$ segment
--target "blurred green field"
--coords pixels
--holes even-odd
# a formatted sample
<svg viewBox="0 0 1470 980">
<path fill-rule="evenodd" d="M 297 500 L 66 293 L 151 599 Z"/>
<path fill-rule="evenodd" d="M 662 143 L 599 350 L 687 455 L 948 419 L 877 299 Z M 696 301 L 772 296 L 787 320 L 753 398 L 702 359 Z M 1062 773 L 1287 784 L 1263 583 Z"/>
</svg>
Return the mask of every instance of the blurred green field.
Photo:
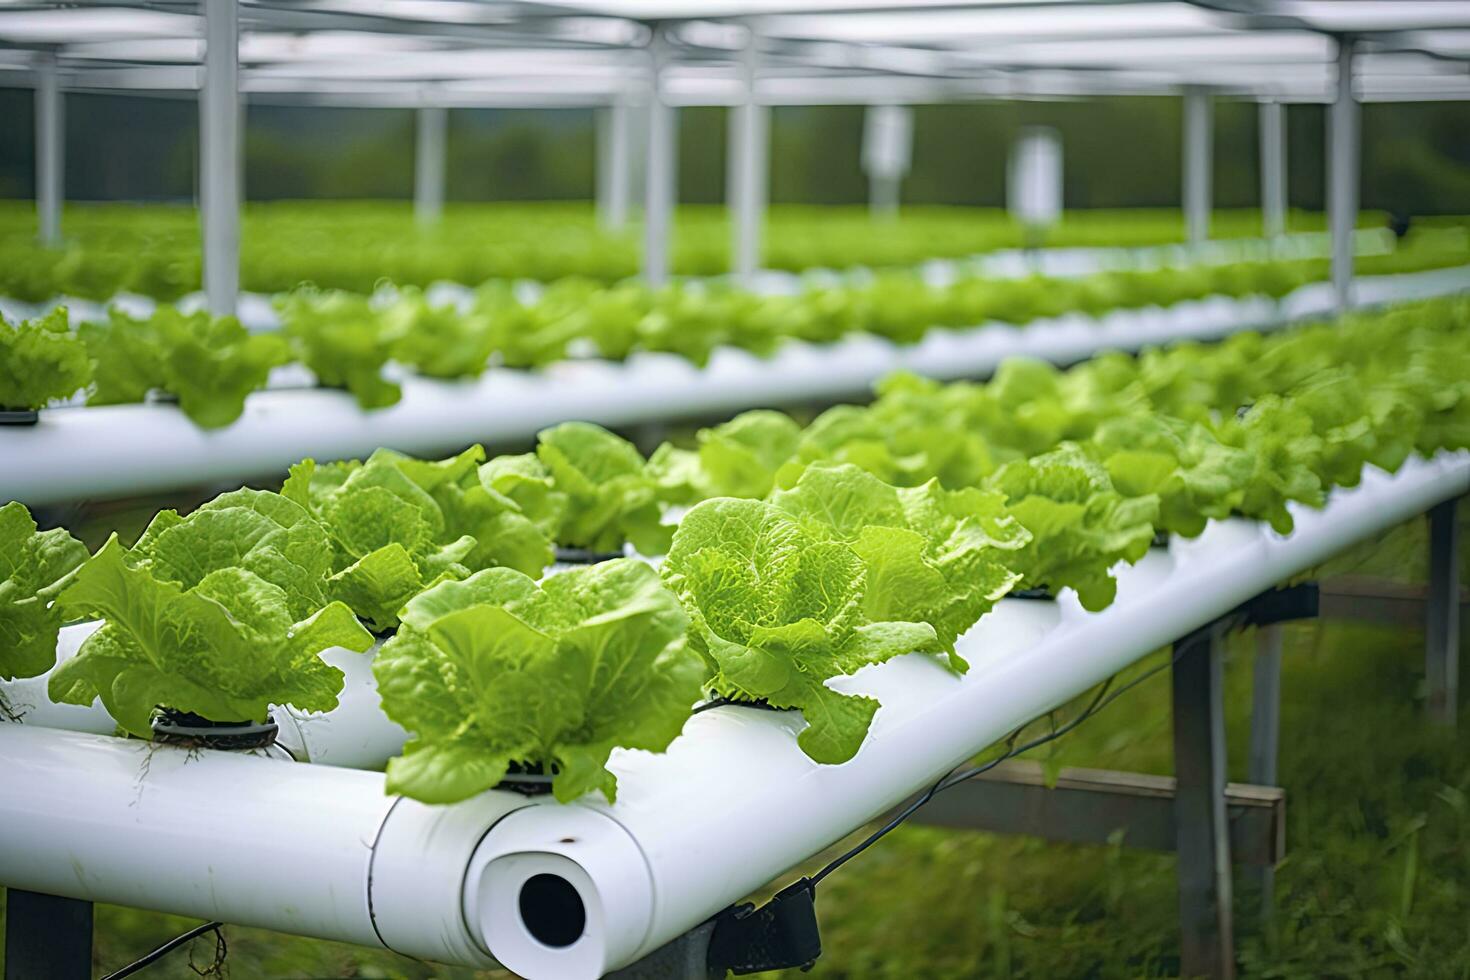
<svg viewBox="0 0 1470 980">
<path fill-rule="evenodd" d="M 440 223 L 426 230 L 415 225 L 410 204 L 391 201 L 284 201 L 247 204 L 243 213 L 241 271 L 243 289 L 271 293 L 308 283 L 368 293 L 381 278 L 407 286 L 447 280 L 474 285 L 493 278 L 555 279 L 573 275 L 613 282 L 638 272 L 639 240 L 636 227 L 615 235 L 599 228 L 591 204 L 583 202 L 449 204 Z M 200 277 L 198 213 L 189 206 L 154 204 L 70 204 L 63 217 L 64 245 L 55 250 L 37 247 L 34 207 L 25 201 L 0 201 L 0 296 L 37 302 L 61 294 L 104 300 L 124 290 L 169 300 L 198 288 Z M 908 207 L 897 221 L 874 221 L 862 207 L 779 205 L 770 210 L 763 264 L 779 270 L 913 265 L 926 259 L 961 257 L 1026 244 L 1023 229 L 999 209 L 931 206 Z M 1040 243 L 1057 246 L 1143 246 L 1183 241 L 1184 225 L 1180 212 L 1168 209 L 1071 211 Z M 724 207 L 689 205 L 679 208 L 673 251 L 673 269 L 679 274 L 712 275 L 728 271 L 729 232 Z M 1230 210 L 1215 213 L 1211 234 L 1218 238 L 1258 237 L 1262 226 L 1257 210 Z M 1288 222 L 1292 231 L 1318 231 L 1326 226 L 1322 214 L 1293 211 Z M 1383 215 L 1365 211 L 1363 226 L 1382 226 Z"/>
<path fill-rule="evenodd" d="M 1303 623 L 1287 627 L 1283 671 L 1282 784 L 1287 788 L 1288 858 L 1278 872 L 1274 916 L 1267 927 L 1249 877 L 1237 875 L 1237 939 L 1242 974 L 1253 977 L 1465 977 L 1470 969 L 1470 725 L 1453 732 L 1433 730 L 1422 719 L 1422 634 L 1335 623 Z M 818 897 L 826 951 L 810 976 L 834 978 L 1101 977 L 1177 976 L 1176 898 L 1172 856 L 1127 850 L 1120 836 L 1112 846 L 1059 845 L 1030 839 L 905 826 L 824 882 Z M 1171 772 L 1168 681 L 1162 672 L 1062 740 L 1032 756 L 1049 765 L 1083 765 L 1161 773 Z M 507 976 L 424 964 L 380 952 L 229 927 L 225 968 L 232 977 L 342 977 L 455 978 Z M 138 911 L 103 906 L 97 911 L 96 970 L 115 969 L 195 922 Z M 1329 571 L 1422 579 L 1425 557 L 1422 519 L 1365 544 L 1330 564 Z M 1254 635 L 1233 636 L 1226 672 L 1232 779 L 1243 779 Z M 195 977 L 188 955 L 179 951 L 141 975 L 158 979 Z M 203 969 L 214 958 L 213 940 L 208 936 L 193 943 L 193 966 Z M 1131 670 L 1130 675 L 1162 662 L 1162 651 Z M 803 868 L 809 873 L 825 862 L 820 855 Z"/>
</svg>

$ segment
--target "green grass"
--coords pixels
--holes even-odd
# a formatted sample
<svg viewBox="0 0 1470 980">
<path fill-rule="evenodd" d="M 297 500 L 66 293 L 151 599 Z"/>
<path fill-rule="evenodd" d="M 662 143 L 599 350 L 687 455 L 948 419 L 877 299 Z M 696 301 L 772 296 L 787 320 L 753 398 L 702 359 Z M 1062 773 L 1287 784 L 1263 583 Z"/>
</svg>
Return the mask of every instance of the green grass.
<svg viewBox="0 0 1470 980">
<path fill-rule="evenodd" d="M 1287 626 L 1283 672 L 1282 783 L 1287 789 L 1288 857 L 1277 873 L 1275 913 L 1266 927 L 1251 876 L 1236 874 L 1236 929 L 1242 974 L 1255 977 L 1467 977 L 1470 968 L 1470 721 L 1456 733 L 1433 729 L 1422 720 L 1422 634 L 1329 622 Z M 811 976 L 833 978 L 1081 977 L 1100 978 L 1178 975 L 1174 858 L 1127 848 L 1121 834 L 1108 846 L 1081 846 L 913 826 L 902 828 L 824 882 L 818 898 L 825 952 Z M 1053 763 L 1169 773 L 1171 762 L 1167 674 L 1159 673 L 1036 758 Z M 230 927 L 227 966 L 233 977 L 502 977 L 422 964 L 381 952 Z M 193 924 L 192 920 L 100 906 L 94 951 L 98 971 L 115 968 Z M 1423 521 L 1416 521 L 1331 563 L 1334 570 L 1423 577 Z M 1232 779 L 1243 779 L 1254 635 L 1232 637 L 1226 677 Z M 178 952 L 143 975 L 151 978 L 194 977 L 185 956 Z M 195 964 L 202 967 L 213 956 L 212 940 L 194 943 Z M 851 840 L 804 866 L 813 871 Z M 1162 651 L 1133 670 L 1159 664 Z"/>
</svg>

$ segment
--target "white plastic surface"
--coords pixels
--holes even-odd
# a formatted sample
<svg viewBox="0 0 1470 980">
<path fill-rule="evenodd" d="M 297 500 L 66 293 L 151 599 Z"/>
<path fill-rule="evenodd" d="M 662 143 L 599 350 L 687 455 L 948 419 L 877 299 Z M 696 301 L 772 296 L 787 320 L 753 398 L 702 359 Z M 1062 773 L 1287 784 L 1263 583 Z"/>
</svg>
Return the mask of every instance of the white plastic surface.
<svg viewBox="0 0 1470 980">
<path fill-rule="evenodd" d="M 48 409 L 36 426 L 0 428 L 0 500 L 16 499 L 33 506 L 62 500 L 144 493 L 177 486 L 279 474 L 302 457 L 326 459 L 366 456 L 381 445 L 420 455 L 452 452 L 474 441 L 503 445 L 524 443 L 543 427 L 574 418 L 620 427 L 681 416 L 718 416 L 750 408 L 863 397 L 875 380 L 902 368 L 942 379 L 987 376 L 1004 358 L 1023 354 L 1069 364 L 1104 349 L 1128 350 L 1178 339 L 1215 339 L 1247 329 L 1274 330 L 1292 318 L 1325 314 L 1332 309 L 1331 287 L 1320 283 L 1300 289 L 1280 305 L 1261 298 L 1234 300 L 1217 297 L 1167 308 L 1117 311 L 1096 321 L 1078 314 L 1018 327 L 996 324 L 965 330 L 932 329 L 918 345 L 901 347 L 872 336 L 854 336 L 830 345 L 788 344 L 768 360 L 734 348 L 719 348 L 703 371 L 673 354 L 638 354 L 621 364 L 593 360 L 560 362 L 536 373 L 493 368 L 477 381 L 445 382 L 409 377 L 398 406 L 364 413 L 345 392 L 321 390 L 264 391 L 250 395 L 240 421 L 215 431 L 200 430 L 172 405 L 140 405 Z M 1357 302 L 1374 303 L 1456 291 L 1470 286 L 1470 267 L 1358 282 Z"/>
</svg>

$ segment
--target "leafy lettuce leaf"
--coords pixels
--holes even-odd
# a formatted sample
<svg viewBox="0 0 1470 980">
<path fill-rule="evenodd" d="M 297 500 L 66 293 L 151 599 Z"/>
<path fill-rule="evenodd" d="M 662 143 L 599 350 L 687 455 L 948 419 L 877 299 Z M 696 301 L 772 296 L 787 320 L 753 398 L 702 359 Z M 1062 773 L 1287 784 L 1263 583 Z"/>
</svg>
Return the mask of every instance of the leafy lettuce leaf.
<svg viewBox="0 0 1470 980">
<path fill-rule="evenodd" d="M 54 399 L 68 397 L 90 381 L 91 371 L 85 346 L 69 328 L 68 313 L 66 307 L 57 307 L 42 317 L 13 324 L 0 315 L 0 409 L 39 409 Z"/>
<path fill-rule="evenodd" d="M 568 422 L 539 432 L 536 456 L 556 493 L 565 495 L 565 505 L 556 537 L 558 544 L 606 552 L 619 550 L 628 541 L 643 555 L 657 555 L 666 552 L 673 529 L 663 524 L 657 484 L 640 452 L 631 443 L 596 425 L 582 422 Z"/>
<path fill-rule="evenodd" d="M 661 445 L 647 465 L 659 487 L 661 499 L 680 504 L 721 496 L 756 498 L 765 497 L 773 488 L 778 470 L 793 457 L 801 438 L 801 428 L 789 415 L 771 410 L 754 410 L 743 413 L 720 425 L 700 430 L 696 435 L 698 447 L 696 451 L 681 450 L 669 444 Z"/>
<path fill-rule="evenodd" d="M 511 569 L 488 569 L 459 582 L 444 582 L 411 600 L 403 612 L 403 627 L 381 650 L 373 666 L 385 712 L 412 733 L 402 756 L 389 761 L 387 789 L 432 804 L 464 800 L 501 782 L 512 764 L 537 765 L 552 773 L 555 798 L 566 803 L 596 789 L 613 801 L 617 780 L 605 766 L 614 747 L 662 751 L 681 730 L 699 693 L 704 666 L 685 641 L 687 618 L 650 566 L 636 560 L 619 559 L 554 575 L 539 583 Z"/>
<path fill-rule="evenodd" d="M 1159 509 L 1159 497 L 1149 494 L 1126 498 L 1113 487 L 1106 471 L 1074 443 L 1063 443 L 1053 451 L 1004 465 L 986 484 L 1005 495 L 1011 514 L 1031 533 L 1031 540 L 1017 556 L 1015 565 L 1022 573 L 1024 587 L 1057 591 L 1064 587 L 1074 588 L 1084 608 L 1096 612 L 1111 604 L 1116 594 L 1116 583 L 1109 571 L 1119 561 L 1136 562 L 1149 550 Z"/>
<path fill-rule="evenodd" d="M 281 317 L 284 334 L 290 342 L 295 356 L 313 372 L 323 386 L 348 389 L 363 409 L 377 409 L 395 404 L 401 399 L 401 387 L 383 378 L 382 369 L 390 357 L 396 337 L 384 329 L 381 319 L 366 296 L 336 290 L 324 292 L 303 288 L 278 299 L 275 305 Z"/>
<path fill-rule="evenodd" d="M 716 498 L 696 505 L 682 518 L 661 572 L 690 615 L 690 643 L 707 661 L 714 691 L 740 700 L 763 700 L 778 708 L 800 708 L 808 724 L 797 739 L 805 754 L 822 764 L 848 761 L 860 748 L 879 703 L 872 698 L 842 694 L 824 685 L 826 680 L 902 654 L 939 651 L 940 641 L 933 626 L 910 618 L 874 621 L 867 617 L 870 565 L 856 549 L 829 533 L 818 533 L 779 507 L 755 499 Z M 882 581 L 883 567 L 871 569 L 878 582 L 872 608 L 880 608 L 896 597 L 885 594 L 898 583 Z"/>
<path fill-rule="evenodd" d="M 57 636 L 63 618 L 53 602 L 59 592 L 69 583 L 75 571 L 88 557 L 87 549 L 61 528 L 40 532 L 23 504 L 13 501 L 0 508 L 0 679 L 38 676 L 55 663 Z"/>
</svg>

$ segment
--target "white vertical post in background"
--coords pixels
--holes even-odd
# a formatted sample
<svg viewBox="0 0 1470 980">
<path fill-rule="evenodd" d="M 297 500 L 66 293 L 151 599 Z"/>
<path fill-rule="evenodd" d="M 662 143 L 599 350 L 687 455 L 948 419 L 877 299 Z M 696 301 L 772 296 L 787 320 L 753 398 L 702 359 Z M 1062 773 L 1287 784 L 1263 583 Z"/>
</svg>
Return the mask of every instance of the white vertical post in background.
<svg viewBox="0 0 1470 980">
<path fill-rule="evenodd" d="M 649 66 L 651 79 L 648 113 L 644 223 L 643 277 L 651 287 L 663 286 L 669 280 L 673 214 L 677 195 L 677 111 L 666 101 L 662 77 L 670 58 L 670 43 L 663 25 L 655 29 L 649 44 Z"/>
<path fill-rule="evenodd" d="M 440 106 L 420 106 L 416 114 L 416 142 L 414 198 L 414 216 L 419 225 L 432 225 L 440 219 L 444 207 L 447 160 L 447 108 Z"/>
<path fill-rule="evenodd" d="M 232 315 L 235 311 L 239 286 L 240 134 L 240 102 L 238 94 L 238 0 L 205 0 L 205 59 L 204 82 L 201 94 L 201 144 L 200 169 L 203 241 L 203 276 L 208 308 L 215 315 Z"/>
<path fill-rule="evenodd" d="M 1355 42 L 1350 36 L 1338 39 L 1337 73 L 1335 99 L 1330 109 L 1327 123 L 1329 143 L 1328 164 L 1329 225 L 1332 244 L 1331 273 L 1337 306 L 1341 311 L 1351 304 L 1354 263 L 1354 243 L 1359 201 L 1360 118 L 1358 105 L 1353 93 L 1353 61 Z"/>
<path fill-rule="evenodd" d="M 60 242 L 62 201 L 64 197 L 64 114 L 57 55 L 52 51 L 40 53 L 36 67 L 37 83 L 35 94 L 35 183 L 39 242 L 46 246 L 55 246 Z"/>
<path fill-rule="evenodd" d="M 1274 99 L 1264 99 L 1259 104 L 1260 184 L 1263 234 L 1268 240 L 1282 237 L 1286 231 L 1287 188 L 1286 137 L 1286 114 L 1284 104 Z"/>
<path fill-rule="evenodd" d="M 1043 126 L 1026 126 L 1021 129 L 1012 145 L 1007 162 L 1006 181 L 1007 208 L 1009 215 L 1024 227 L 1027 247 L 1036 247 L 1041 243 L 1047 230 L 1060 220 L 1063 207 L 1063 159 L 1060 135 L 1056 129 Z"/>
<path fill-rule="evenodd" d="M 895 218 L 899 208 L 902 179 L 909 169 L 912 155 L 912 110 L 906 105 L 874 105 L 867 108 L 864 124 L 862 166 L 869 181 L 870 213 L 877 218 Z"/>
<path fill-rule="evenodd" d="M 760 36 L 753 23 L 748 25 L 747 43 L 741 54 L 739 65 L 743 86 L 743 101 L 732 108 L 729 120 L 727 179 L 727 206 L 730 212 L 732 236 L 732 269 L 738 281 L 749 286 L 760 269 L 764 220 L 768 191 L 768 170 L 769 108 L 758 101 L 757 88 L 760 54 Z"/>
<path fill-rule="evenodd" d="M 1213 108 L 1212 96 L 1208 89 L 1192 86 L 1185 89 L 1183 107 L 1183 199 L 1188 243 L 1193 246 L 1202 245 L 1209 237 L 1212 202 Z"/>
<path fill-rule="evenodd" d="M 629 211 L 629 195 L 632 172 L 630 157 L 632 150 L 633 107 L 624 99 L 620 98 L 611 105 L 598 110 L 597 211 L 600 226 L 610 231 L 619 231 L 627 224 Z"/>
</svg>

